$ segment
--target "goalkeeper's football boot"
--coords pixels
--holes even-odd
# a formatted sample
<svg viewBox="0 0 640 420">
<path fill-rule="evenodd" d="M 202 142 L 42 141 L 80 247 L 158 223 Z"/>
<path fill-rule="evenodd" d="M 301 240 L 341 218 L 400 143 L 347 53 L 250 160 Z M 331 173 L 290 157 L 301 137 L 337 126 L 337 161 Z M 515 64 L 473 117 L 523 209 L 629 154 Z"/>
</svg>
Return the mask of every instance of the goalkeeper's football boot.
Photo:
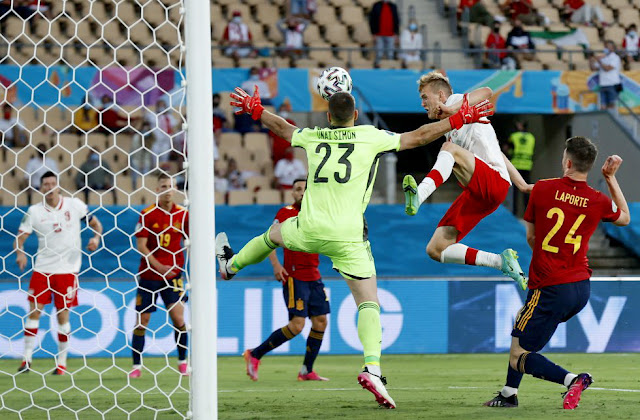
<svg viewBox="0 0 640 420">
<path fill-rule="evenodd" d="M 421 204 L 418 199 L 417 192 L 418 194 L 418 187 L 414 177 L 410 175 L 406 175 L 403 180 L 403 189 L 405 197 L 405 213 L 410 216 L 416 215 Z"/>
<path fill-rule="evenodd" d="M 312 371 L 307 374 L 298 373 L 298 381 L 329 381 L 329 379 L 324 377 L 319 376 L 316 372 Z"/>
<path fill-rule="evenodd" d="M 489 407 L 496 407 L 509 408 L 518 406 L 518 402 L 517 393 L 509 397 L 504 397 L 499 391 L 496 397 L 484 403 L 483 405 Z"/>
<path fill-rule="evenodd" d="M 128 377 L 131 378 L 140 378 L 141 376 L 141 368 L 133 368 L 131 372 L 129 373 Z"/>
<path fill-rule="evenodd" d="M 52 371 L 52 375 L 65 375 L 67 372 L 66 367 L 61 365 L 59 365 Z"/>
<path fill-rule="evenodd" d="M 253 356 L 250 349 L 248 349 L 243 353 L 243 357 L 246 362 L 246 371 L 248 375 L 252 381 L 258 381 L 258 371 L 261 361 Z"/>
<path fill-rule="evenodd" d="M 236 275 L 227 268 L 229 260 L 233 257 L 234 253 L 230 246 L 226 233 L 222 232 L 216 236 L 216 245 L 215 249 L 217 261 L 219 266 L 219 271 L 223 280 L 229 280 Z"/>
<path fill-rule="evenodd" d="M 588 373 L 580 373 L 572 382 L 567 391 L 564 395 L 563 404 L 563 409 L 574 409 L 578 407 L 582 392 L 588 388 L 593 382 L 592 376 Z"/>
<path fill-rule="evenodd" d="M 17 371 L 19 373 L 29 373 L 30 371 L 30 369 L 31 363 L 25 360 L 24 360 L 19 367 Z"/>
<path fill-rule="evenodd" d="M 512 278 L 523 290 L 527 289 L 528 282 L 520 265 L 517 260 L 518 258 L 516 251 L 511 249 L 507 249 L 502 252 L 501 256 L 502 260 L 502 267 L 501 269 L 504 275 Z"/>
<path fill-rule="evenodd" d="M 381 407 L 391 409 L 395 409 L 396 405 L 395 403 L 388 393 L 385 386 L 387 382 L 386 377 L 374 375 L 368 371 L 366 367 L 365 367 L 364 371 L 357 376 L 358 383 L 366 390 L 374 394 L 376 400 Z"/>
</svg>

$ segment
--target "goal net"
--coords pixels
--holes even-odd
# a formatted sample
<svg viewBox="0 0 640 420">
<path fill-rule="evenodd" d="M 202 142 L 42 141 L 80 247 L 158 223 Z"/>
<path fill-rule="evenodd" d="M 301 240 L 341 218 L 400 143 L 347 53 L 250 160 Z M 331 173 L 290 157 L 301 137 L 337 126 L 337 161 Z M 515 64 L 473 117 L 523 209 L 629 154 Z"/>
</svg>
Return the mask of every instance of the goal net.
<svg viewBox="0 0 640 420">
<path fill-rule="evenodd" d="M 169 174 L 174 187 L 173 199 L 177 205 L 189 207 L 184 192 L 188 182 L 186 168 L 184 37 L 185 6 L 181 0 L 89 0 L 15 1 L 0 5 L 0 134 L 3 138 L 0 159 L 0 244 L 2 259 L 0 270 L 0 415 L 1 419 L 52 418 L 185 418 L 189 417 L 189 371 L 178 365 L 177 336 L 190 335 L 189 304 L 184 305 L 183 325 L 178 325 L 162 301 L 173 292 L 190 294 L 187 272 L 147 291 L 157 299 L 154 305 L 138 291 L 148 286 L 138 274 L 142 253 L 136 232 L 141 214 L 158 206 L 159 173 Z M 145 225 L 151 256 L 176 238 L 169 231 L 187 231 L 173 218 L 168 226 Z M 36 267 L 50 267 L 55 273 L 73 265 L 71 247 L 82 253 L 77 290 L 59 277 L 37 272 Z M 131 377 L 134 330 L 145 338 L 139 378 Z M 46 171 L 55 172 L 61 198 L 55 208 L 44 198 Z M 26 266 L 21 269 L 14 245 L 28 224 L 32 229 L 23 246 Z M 146 329 L 140 327 L 136 304 L 154 308 Z M 178 247 L 161 250 L 174 256 L 187 254 L 189 241 L 182 241 Z M 73 221 L 80 218 L 81 244 L 73 242 Z M 103 230 L 97 250 L 92 251 L 90 242 L 98 230 L 97 219 Z M 68 324 L 61 316 L 60 304 L 68 307 Z M 36 317 L 30 310 L 30 305 L 45 305 Z M 82 205 L 75 198 L 89 206 L 85 218 Z M 40 273 L 45 275 L 37 285 L 32 284 Z"/>
</svg>

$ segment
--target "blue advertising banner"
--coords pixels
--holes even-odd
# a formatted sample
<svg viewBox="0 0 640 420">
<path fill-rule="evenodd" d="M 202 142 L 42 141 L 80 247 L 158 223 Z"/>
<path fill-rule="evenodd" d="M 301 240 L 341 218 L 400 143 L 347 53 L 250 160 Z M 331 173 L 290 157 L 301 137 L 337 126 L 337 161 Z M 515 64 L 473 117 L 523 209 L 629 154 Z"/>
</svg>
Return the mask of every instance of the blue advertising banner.
<svg viewBox="0 0 640 420">
<path fill-rule="evenodd" d="M 511 341 L 510 332 L 517 312 L 523 304 L 526 294 L 509 281 L 478 281 L 411 279 L 393 279 L 378 282 L 381 313 L 383 353 L 391 354 L 507 352 Z M 640 280 L 634 281 L 593 281 L 591 300 L 581 313 L 558 329 L 545 351 L 590 352 L 640 352 L 640 326 L 636 321 L 640 316 Z M 128 346 L 136 320 L 135 305 L 135 280 L 102 282 L 81 280 L 80 305 L 72 311 L 71 321 L 72 331 L 70 355 L 94 357 L 110 356 L 129 357 L 132 351 Z M 266 339 L 272 331 L 286 325 L 288 318 L 281 285 L 273 280 L 219 282 L 218 348 L 220 354 L 238 355 Z M 321 351 L 326 354 L 360 354 L 361 348 L 357 333 L 357 309 L 345 282 L 341 280 L 326 280 L 325 287 L 332 308 Z M 0 285 L 0 356 L 20 358 L 23 350 L 23 324 L 28 308 L 26 286 L 3 281 Z M 161 307 L 151 318 L 145 351 L 146 356 L 175 355 L 175 341 L 167 314 Z M 56 352 L 57 329 L 53 307 L 48 306 L 41 320 L 38 337 L 41 346 L 34 357 L 49 357 Z M 299 337 L 274 350 L 274 354 L 304 354 L 305 340 Z M 308 322 L 301 336 L 307 337 L 310 327 Z M 184 315 L 189 323 L 189 307 Z"/>
<path fill-rule="evenodd" d="M 92 67 L 71 68 L 63 66 L 46 67 L 29 65 L 23 67 L 4 65 L 0 67 L 0 86 L 6 87 L 8 101 L 45 107 L 62 104 L 73 107 L 81 104 L 87 99 L 97 104 L 104 93 L 114 97 L 118 105 L 136 107 L 143 103 L 152 104 L 162 96 L 176 106 L 182 102 L 181 73 L 173 70 L 152 70 L 138 67 L 124 69 L 116 65 L 99 70 Z M 449 77 L 455 92 L 467 92 L 478 87 L 489 86 L 494 92 L 493 100 L 499 113 L 531 113 L 548 114 L 592 111 L 597 109 L 597 92 L 599 88 L 597 73 L 589 71 L 510 71 L 486 70 L 441 70 Z M 350 73 L 354 83 L 365 96 L 373 108 L 380 113 L 423 113 L 416 87 L 421 72 L 405 69 L 352 69 Z M 328 104 L 315 93 L 315 82 L 322 69 L 282 69 L 268 68 L 261 70 L 261 77 L 273 94 L 272 103 L 276 108 L 287 98 L 295 112 L 324 111 Z M 231 91 L 249 78 L 248 68 L 213 69 L 212 82 L 214 92 Z M 640 108 L 640 71 L 627 71 L 622 76 L 622 99 L 633 108 Z"/>
</svg>

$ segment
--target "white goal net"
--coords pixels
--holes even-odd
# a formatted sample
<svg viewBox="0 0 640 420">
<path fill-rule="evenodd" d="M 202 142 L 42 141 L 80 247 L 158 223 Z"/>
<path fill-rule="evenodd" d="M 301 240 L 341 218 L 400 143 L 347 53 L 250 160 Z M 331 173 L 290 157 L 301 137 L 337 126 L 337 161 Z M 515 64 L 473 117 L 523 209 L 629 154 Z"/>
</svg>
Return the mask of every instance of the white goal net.
<svg viewBox="0 0 640 420">
<path fill-rule="evenodd" d="M 188 418 L 189 414 L 189 369 L 179 365 L 178 341 L 182 335 L 190 335 L 188 303 L 184 305 L 183 325 L 179 326 L 162 301 L 172 292 L 189 294 L 187 273 L 178 277 L 181 254 L 187 258 L 188 240 L 175 245 L 176 232 L 184 235 L 187 229 L 172 210 L 166 211 L 157 198 L 166 196 L 159 173 L 169 174 L 174 187 L 173 202 L 188 209 L 185 192 L 186 176 L 184 37 L 185 7 L 182 0 L 82 0 L 14 1 L 0 3 L 0 134 L 3 140 L 0 155 L 0 244 L 2 259 L 0 270 L 0 419 Z M 150 270 L 169 279 L 158 289 L 140 276 L 141 257 L 140 229 L 146 229 L 145 242 L 152 257 L 163 251 L 165 264 L 156 265 L 149 257 Z M 73 252 L 82 253 L 77 292 L 65 279 L 37 271 L 59 272 L 73 266 Z M 139 377 L 132 377 L 134 336 L 145 336 Z M 42 192 L 51 191 L 45 172 L 55 172 L 61 199 L 48 202 Z M 136 304 L 154 308 L 146 329 L 140 326 Z M 137 228 L 141 214 L 151 213 L 156 205 L 163 214 Z M 101 225 L 102 234 L 97 250 L 91 250 L 91 241 Z M 80 219 L 81 244 L 74 240 L 74 224 Z M 30 233 L 19 251 L 14 249 L 17 238 Z M 138 290 L 145 289 L 157 299 L 155 306 Z M 86 218 L 80 201 L 89 206 Z M 176 265 L 165 263 L 169 253 Z M 27 266 L 19 267 L 22 252 Z M 37 317 L 29 308 L 36 306 Z"/>
</svg>

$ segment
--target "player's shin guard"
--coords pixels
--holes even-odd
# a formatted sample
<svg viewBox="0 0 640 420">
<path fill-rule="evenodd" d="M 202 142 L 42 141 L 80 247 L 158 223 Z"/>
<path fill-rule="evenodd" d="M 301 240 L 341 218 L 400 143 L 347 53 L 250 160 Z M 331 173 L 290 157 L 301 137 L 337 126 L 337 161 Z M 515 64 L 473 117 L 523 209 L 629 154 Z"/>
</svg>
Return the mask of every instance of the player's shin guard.
<svg viewBox="0 0 640 420">
<path fill-rule="evenodd" d="M 39 319 L 35 319 L 27 318 L 25 322 L 24 337 L 24 358 L 27 362 L 31 362 L 32 358 L 33 351 L 35 346 L 36 340 L 39 324 Z"/>
<path fill-rule="evenodd" d="M 256 264 L 267 258 L 272 251 L 279 247 L 269 239 L 270 228 L 263 234 L 253 238 L 232 258 L 227 268 L 230 271 L 237 272 L 249 265 Z"/>
<path fill-rule="evenodd" d="M 324 332 L 317 331 L 311 328 L 307 341 L 305 356 L 303 364 L 306 369 L 305 374 L 309 373 L 313 371 L 313 365 L 317 357 L 322 343 Z"/>
<path fill-rule="evenodd" d="M 179 327 L 175 327 L 174 333 L 174 337 L 177 345 L 178 356 L 178 360 L 182 361 L 186 360 L 186 355 L 188 347 L 188 336 L 185 324 Z"/>
<path fill-rule="evenodd" d="M 501 270 L 502 262 L 500 255 L 479 250 L 472 248 L 460 243 L 456 243 L 449 246 L 440 254 L 440 261 L 443 263 L 447 263 L 471 265 L 490 267 Z"/>
<path fill-rule="evenodd" d="M 421 204 L 444 182 L 450 177 L 455 161 L 454 157 L 449 151 L 441 150 L 438 155 L 435 163 L 432 169 L 418 186 L 418 199 Z"/>
<path fill-rule="evenodd" d="M 358 307 L 358 335 L 364 350 L 364 361 L 370 372 L 380 376 L 380 365 L 382 332 L 380 318 L 380 310 L 379 306 L 376 302 L 368 301 L 361 303 Z"/>
<path fill-rule="evenodd" d="M 67 356 L 69 344 L 69 337 L 71 330 L 69 322 L 58 325 L 58 353 L 56 359 L 56 365 L 67 367 Z"/>
<path fill-rule="evenodd" d="M 257 359 L 260 359 L 263 355 L 285 343 L 285 342 L 290 340 L 296 336 L 287 326 L 283 327 L 283 328 L 276 330 L 262 343 L 257 347 L 251 351 L 251 355 Z"/>
<path fill-rule="evenodd" d="M 141 365 L 141 359 L 142 353 L 144 349 L 145 344 L 145 340 L 146 328 L 142 326 L 139 326 L 134 329 L 133 333 L 132 342 L 132 351 L 133 365 L 136 366 Z"/>
<path fill-rule="evenodd" d="M 569 372 L 563 368 L 555 364 L 545 357 L 535 352 L 525 352 L 518 358 L 518 370 L 522 373 L 526 373 L 538 378 L 564 385 L 565 378 Z"/>
</svg>

